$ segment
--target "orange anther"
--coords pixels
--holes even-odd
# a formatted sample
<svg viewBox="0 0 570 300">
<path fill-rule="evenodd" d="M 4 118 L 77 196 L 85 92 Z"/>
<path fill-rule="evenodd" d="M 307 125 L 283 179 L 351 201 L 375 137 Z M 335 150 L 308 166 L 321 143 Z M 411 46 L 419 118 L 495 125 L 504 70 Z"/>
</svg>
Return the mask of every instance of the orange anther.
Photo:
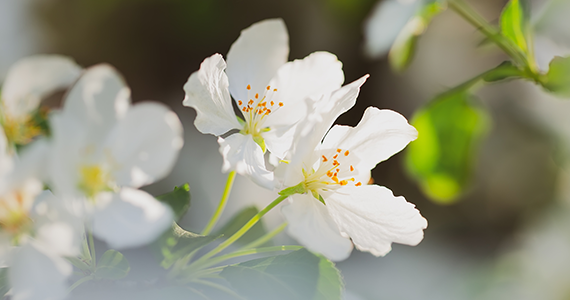
<svg viewBox="0 0 570 300">
<path fill-rule="evenodd" d="M 346 156 L 350 155 L 349 154 L 349 150 L 346 150 L 344 154 Z"/>
<path fill-rule="evenodd" d="M 338 156 L 338 154 L 335 154 L 333 157 L 333 159 L 336 159 Z"/>
<path fill-rule="evenodd" d="M 338 161 L 334 160 L 333 162 L 333 166 L 338 166 L 339 165 Z"/>
<path fill-rule="evenodd" d="M 278 90 L 276 89 L 272 90 L 275 92 Z"/>
<path fill-rule="evenodd" d="M 283 106 L 283 102 L 279 102 L 279 106 L 282 107 Z"/>
<path fill-rule="evenodd" d="M 265 89 L 270 90 L 270 86 L 266 86 L 268 87 Z"/>
<path fill-rule="evenodd" d="M 337 177 L 335 176 L 334 175 L 331 179 L 335 182 L 338 183 L 339 182 Z"/>
<path fill-rule="evenodd" d="M 342 182 L 341 180 L 339 184 L 342 186 L 346 185 L 348 182 L 347 180 L 342 180 Z"/>
<path fill-rule="evenodd" d="M 270 109 L 267 109 L 267 112 L 268 114 L 272 112 L 271 111 Z"/>
<path fill-rule="evenodd" d="M 360 186 L 363 184 L 360 182 L 358 182 L 354 185 L 356 186 Z"/>
<path fill-rule="evenodd" d="M 239 107 L 240 106 L 244 103 L 240 100 L 238 102 Z"/>
<path fill-rule="evenodd" d="M 323 162 L 327 162 L 328 160 L 323 154 L 322 156 Z"/>
<path fill-rule="evenodd" d="M 248 105 L 252 105 L 254 102 L 251 98 L 248 102 Z"/>
<path fill-rule="evenodd" d="M 351 164 L 350 169 L 350 171 L 354 171 L 354 168 Z"/>
<path fill-rule="evenodd" d="M 270 104 L 272 107 L 274 105 L 274 101 L 271 101 Z"/>
<path fill-rule="evenodd" d="M 349 180 L 351 181 L 355 181 L 355 178 L 350 178 Z"/>
<path fill-rule="evenodd" d="M 255 95 L 256 100 L 257 99 L 259 98 L 259 94 L 257 92 Z"/>
<path fill-rule="evenodd" d="M 336 172 L 340 172 L 340 169 L 338 168 L 337 167 Z"/>
<path fill-rule="evenodd" d="M 333 175 L 334 174 L 330 171 L 327 171 L 326 175 L 329 177 L 332 177 Z"/>
<path fill-rule="evenodd" d="M 248 89 L 246 90 L 251 90 L 251 86 L 249 85 L 248 84 L 246 88 Z"/>
<path fill-rule="evenodd" d="M 343 150 L 340 149 L 335 150 L 339 153 Z"/>
</svg>

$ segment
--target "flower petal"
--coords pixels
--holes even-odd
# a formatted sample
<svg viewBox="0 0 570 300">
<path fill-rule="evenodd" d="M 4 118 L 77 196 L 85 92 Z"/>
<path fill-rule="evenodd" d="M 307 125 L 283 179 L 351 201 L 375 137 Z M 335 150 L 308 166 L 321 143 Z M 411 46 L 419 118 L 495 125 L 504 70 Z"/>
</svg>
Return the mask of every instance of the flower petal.
<svg viewBox="0 0 570 300">
<path fill-rule="evenodd" d="M 323 142 L 321 149 L 334 149 L 339 148 L 349 150 L 351 154 L 359 158 L 359 162 L 355 168 L 362 172 L 370 170 L 375 167 L 378 163 L 385 160 L 405 148 L 408 143 L 416 139 L 418 134 L 416 129 L 408 123 L 405 117 L 396 112 L 389 110 L 381 110 L 374 107 L 368 107 L 365 112 L 362 119 L 356 127 L 343 126 L 335 125 L 327 134 Z"/>
<path fill-rule="evenodd" d="M 221 137 L 217 139 L 220 146 L 219 150 L 222 155 L 224 160 L 222 168 L 222 172 L 227 172 L 234 169 L 239 174 L 248 177 L 257 184 L 265 188 L 272 190 L 274 187 L 274 177 L 273 172 L 268 171 L 265 166 L 264 153 L 258 144 L 256 144 L 251 135 L 244 135 L 237 133 L 223 139 Z"/>
<path fill-rule="evenodd" d="M 410 19 L 421 4 L 422 0 L 385 0 L 378 3 L 365 23 L 364 31 L 365 39 L 365 53 L 371 57 L 377 57 L 385 55 L 390 50 L 398 35 Z"/>
<path fill-rule="evenodd" d="M 64 299 L 67 293 L 67 286 L 66 281 L 72 270 L 71 264 L 61 257 L 50 255 L 40 248 L 32 244 L 26 244 L 15 251 L 9 270 L 9 279 L 12 286 L 12 295 L 11 299 L 18 300 Z"/>
<path fill-rule="evenodd" d="M 8 142 L 3 129 L 1 125 L 0 128 L 0 178 L 4 178 L 5 175 L 12 171 L 14 162 L 13 163 L 13 158 L 11 152 L 12 152 L 10 148 L 9 147 Z"/>
<path fill-rule="evenodd" d="M 15 117 L 22 117 L 28 114 L 37 108 L 42 98 L 59 89 L 65 88 L 72 84 L 79 76 L 81 72 L 81 68 L 71 59 L 67 57 L 58 55 L 39 55 L 28 57 L 20 60 L 13 65 L 8 72 L 7 77 L 2 88 L 2 100 L 8 115 Z"/>
<path fill-rule="evenodd" d="M 340 88 L 344 80 L 344 75 L 342 69 L 342 64 L 335 55 L 325 52 L 315 52 L 301 60 L 297 60 L 287 63 L 280 68 L 270 84 L 272 88 L 276 88 L 277 92 L 269 91 L 273 95 L 270 101 L 275 103 L 275 111 L 268 116 L 264 125 L 273 129 L 263 134 L 268 149 L 274 154 L 282 158 L 290 148 L 294 137 L 294 125 L 307 115 L 307 108 L 303 101 L 310 97 L 319 99 L 323 94 L 329 93 Z M 279 107 L 282 102 L 283 106 Z"/>
<path fill-rule="evenodd" d="M 269 19 L 258 22 L 243 30 L 242 31 L 239 38 L 233 43 L 227 55 L 227 68 L 226 72 L 229 79 L 229 85 L 230 92 L 234 99 L 247 101 L 257 93 L 263 95 L 264 90 L 279 68 L 287 61 L 289 50 L 288 44 L 289 40 L 286 27 L 282 19 Z M 251 90 L 245 89 L 249 85 L 251 86 Z M 251 96 L 248 98 L 248 91 Z"/>
<path fill-rule="evenodd" d="M 281 210 L 288 222 L 288 233 L 304 246 L 310 250 L 321 254 L 334 261 L 340 261 L 348 258 L 352 250 L 353 246 L 351 242 L 348 238 L 342 237 L 337 226 L 329 214 L 325 206 L 313 197 L 306 194 L 298 194 L 290 197 L 290 203 L 283 206 Z"/>
<path fill-rule="evenodd" d="M 107 242 L 111 248 L 119 249 L 124 248 L 136 247 L 148 244 L 157 238 L 170 226 L 173 221 L 173 212 L 167 205 L 158 201 L 149 194 L 143 191 L 129 188 L 122 188 L 119 194 L 104 193 L 100 193 L 97 199 L 97 209 L 93 216 L 93 233 L 99 238 Z"/>
<path fill-rule="evenodd" d="M 376 256 L 384 256 L 390 251 L 392 242 L 415 246 L 423 239 L 423 229 L 427 228 L 427 220 L 423 218 L 413 204 L 408 202 L 402 197 L 395 197 L 389 189 L 376 185 L 367 185 L 359 187 L 344 187 L 324 196 L 328 211 L 344 236 L 351 238 L 357 249 L 369 252 Z"/>
<path fill-rule="evenodd" d="M 130 91 L 120 74 L 112 67 L 106 64 L 102 64 L 90 68 L 86 70 L 79 80 L 70 91 L 65 100 L 63 113 L 67 116 L 65 118 L 75 121 L 76 126 L 80 124 L 86 126 L 85 130 L 82 134 L 89 137 L 90 141 L 97 142 L 102 140 L 119 119 L 123 117 L 127 111 L 130 105 Z"/>
<path fill-rule="evenodd" d="M 182 133 L 182 126 L 177 116 L 165 105 L 154 102 L 147 102 L 132 106 L 122 120 L 112 130 L 103 145 L 103 149 L 109 149 L 113 159 L 121 165 L 113 174 L 116 181 L 120 186 L 138 187 L 149 184 L 166 176 L 172 168 L 183 144 Z"/>
<path fill-rule="evenodd" d="M 228 79 L 224 71 L 227 65 L 220 54 L 215 54 L 201 62 L 200 69 L 192 74 L 184 86 L 185 98 L 182 104 L 196 109 L 197 115 L 194 124 L 199 131 L 206 134 L 212 134 L 218 136 L 234 128 L 241 128 L 233 109 L 228 87 Z"/>
</svg>

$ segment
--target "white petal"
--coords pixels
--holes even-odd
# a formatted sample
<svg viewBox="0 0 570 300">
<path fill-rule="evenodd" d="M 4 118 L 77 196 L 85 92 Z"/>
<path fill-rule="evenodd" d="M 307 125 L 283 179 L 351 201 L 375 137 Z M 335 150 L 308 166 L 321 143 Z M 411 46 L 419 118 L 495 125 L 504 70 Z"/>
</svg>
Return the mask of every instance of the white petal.
<svg viewBox="0 0 570 300">
<path fill-rule="evenodd" d="M 272 89 L 276 88 L 277 92 L 270 92 L 272 95 L 271 101 L 277 104 L 283 103 L 283 107 L 278 107 L 273 113 L 268 116 L 264 126 L 268 126 L 273 129 L 263 135 L 266 141 L 267 148 L 274 154 L 280 157 L 284 157 L 285 153 L 290 149 L 294 136 L 294 125 L 307 115 L 307 107 L 304 102 L 308 97 L 319 98 L 323 95 L 331 92 L 340 88 L 344 80 L 344 75 L 342 69 L 342 63 L 332 54 L 325 52 L 316 52 L 301 60 L 297 60 L 285 64 L 278 71 L 276 76 L 270 83 Z"/>
<path fill-rule="evenodd" d="M 93 232 L 98 238 L 107 242 L 111 248 L 116 248 L 116 249 L 142 246 L 153 241 L 161 235 L 171 224 L 173 220 L 173 212 L 167 205 L 158 201 L 149 194 L 143 191 L 127 188 L 122 188 L 119 194 L 113 194 L 111 198 L 107 199 L 96 199 L 97 203 L 97 210 L 93 216 Z"/>
<path fill-rule="evenodd" d="M 415 246 L 423 239 L 423 229 L 427 228 L 427 220 L 423 218 L 413 204 L 408 202 L 402 197 L 395 197 L 389 189 L 375 185 L 366 185 L 359 187 L 344 187 L 325 197 L 326 207 L 343 235 L 351 238 L 357 249 L 369 252 L 376 256 L 384 256 L 390 251 L 392 242 Z"/>
<path fill-rule="evenodd" d="M 27 244 L 16 250 L 9 271 L 9 277 L 12 288 L 13 295 L 11 299 L 18 300 L 43 300 L 48 299 L 53 300 L 66 298 L 67 290 L 66 280 L 72 271 L 72 266 L 66 261 L 63 258 L 46 254 L 44 251 L 31 244 Z"/>
<path fill-rule="evenodd" d="M 385 0 L 378 3 L 375 7 L 370 17 L 366 20 L 364 28 L 365 40 L 365 52 L 371 57 L 377 57 L 387 54 L 399 33 L 417 10 L 422 1 L 418 0 Z"/>
<path fill-rule="evenodd" d="M 38 55 L 25 58 L 15 63 L 10 69 L 6 79 L 2 88 L 2 99 L 8 114 L 14 117 L 21 117 L 28 114 L 37 108 L 42 98 L 59 89 L 65 88 L 72 84 L 80 74 L 81 68 L 68 57 L 57 55 Z"/>
<path fill-rule="evenodd" d="M 222 172 L 227 172 L 234 169 L 240 175 L 248 177 L 257 184 L 265 188 L 272 190 L 274 187 L 274 174 L 266 169 L 263 151 L 258 144 L 256 144 L 251 135 L 244 135 L 237 133 L 225 138 L 218 138 L 218 142 L 220 146 L 219 150 L 222 155 L 224 160 L 222 168 Z"/>
<path fill-rule="evenodd" d="M 90 141 L 98 142 L 102 140 L 119 119 L 123 117 L 127 111 L 130 105 L 130 91 L 120 74 L 112 67 L 108 65 L 103 64 L 88 68 L 70 91 L 65 100 L 64 107 L 65 118 L 74 120 L 78 124 L 83 124 L 87 129 L 82 134 L 89 137 Z"/>
<path fill-rule="evenodd" d="M 1 125 L 0 128 L 0 178 L 2 178 L 8 173 L 12 171 L 13 167 L 13 158 L 11 152 L 13 151 L 8 147 L 8 142 L 3 129 Z"/>
<path fill-rule="evenodd" d="M 417 131 L 413 126 L 409 125 L 405 117 L 396 112 L 389 110 L 381 110 L 374 107 L 368 107 L 365 112 L 362 119 L 356 127 L 343 126 L 335 125 L 327 134 L 323 142 L 321 149 L 334 149 L 339 148 L 349 150 L 351 155 L 358 157 L 359 161 L 358 165 L 353 166 L 358 170 L 362 172 L 370 170 L 375 167 L 378 163 L 385 160 L 405 148 L 407 144 L 417 138 Z"/>
<path fill-rule="evenodd" d="M 256 93 L 263 94 L 264 90 L 279 68 L 287 61 L 289 50 L 287 29 L 282 19 L 270 19 L 255 23 L 241 32 L 240 36 L 232 45 L 227 56 L 227 68 L 226 72 L 229 78 L 230 92 L 234 99 L 246 101 L 253 97 Z M 248 99 L 248 91 L 246 87 L 251 84 L 250 96 Z"/>
<path fill-rule="evenodd" d="M 294 143 L 293 156 L 291 160 L 293 165 L 301 164 L 303 163 L 312 165 L 316 161 L 314 158 L 315 150 L 320 143 L 327 132 L 338 117 L 352 107 L 355 103 L 361 87 L 369 76 L 367 74 L 359 79 L 335 91 L 324 96 L 316 102 L 311 103 L 310 111 L 307 117 L 297 128 L 296 137 Z"/>
<path fill-rule="evenodd" d="M 0 268 L 8 267 L 8 266 L 10 259 L 10 255 L 12 252 L 12 248 L 13 250 L 11 239 L 12 241 L 12 236 L 9 234 L 5 232 L 0 232 Z"/>
<path fill-rule="evenodd" d="M 194 72 L 189 78 L 184 86 L 185 98 L 182 104 L 193 108 L 197 111 L 197 116 L 194 122 L 195 126 L 200 132 L 219 136 L 234 128 L 241 128 L 233 109 L 228 87 L 228 79 L 224 71 L 227 65 L 220 54 L 216 54 L 204 60 L 201 65 L 199 71 Z"/>
<path fill-rule="evenodd" d="M 123 119 L 113 128 L 103 146 L 104 150 L 109 148 L 113 158 L 119 165 L 113 174 L 116 181 L 120 186 L 138 187 L 149 184 L 166 176 L 172 168 L 183 144 L 182 133 L 182 126 L 177 116 L 165 105 L 154 102 L 147 102 L 132 106 Z"/>
<path fill-rule="evenodd" d="M 353 246 L 348 238 L 342 237 L 337 226 L 329 214 L 325 206 L 313 197 L 306 194 L 290 196 L 290 203 L 283 206 L 281 210 L 288 222 L 288 233 L 309 250 L 323 255 L 333 261 L 340 261 L 349 257 L 352 250 Z"/>
</svg>

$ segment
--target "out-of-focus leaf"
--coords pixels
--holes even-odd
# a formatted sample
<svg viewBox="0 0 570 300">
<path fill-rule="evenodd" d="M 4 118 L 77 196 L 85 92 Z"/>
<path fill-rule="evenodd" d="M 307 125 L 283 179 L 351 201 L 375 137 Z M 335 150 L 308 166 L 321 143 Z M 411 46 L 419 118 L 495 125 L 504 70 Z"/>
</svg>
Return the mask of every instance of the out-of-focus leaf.
<svg viewBox="0 0 570 300">
<path fill-rule="evenodd" d="M 8 275 L 8 268 L 0 268 L 0 299 L 3 299 L 5 294 L 10 290 L 10 287 Z"/>
<path fill-rule="evenodd" d="M 221 236 L 204 236 L 185 230 L 175 223 L 174 222 L 172 228 L 166 232 L 156 241 L 150 246 L 152 248 L 161 261 L 161 266 L 166 269 L 170 268 L 174 263 L 175 261 L 192 252 L 199 249 L 220 237 Z"/>
<path fill-rule="evenodd" d="M 257 300 L 263 300 L 270 299 L 274 300 L 285 299 L 290 300 L 325 299 L 330 300 L 341 299 L 342 282 L 338 271 L 331 262 L 304 249 L 287 254 L 252 260 L 224 268 L 220 275 L 232 284 L 233 288 L 248 299 Z"/>
<path fill-rule="evenodd" d="M 500 20 L 501 31 L 502 35 L 508 39 L 528 56 L 529 52 L 528 33 L 529 35 L 529 20 L 524 3 L 524 0 L 510 0 L 505 7 L 501 15 Z"/>
<path fill-rule="evenodd" d="M 240 229 L 244 225 L 254 216 L 260 211 L 255 206 L 250 206 L 243 209 L 236 215 L 218 231 L 215 235 L 222 235 L 226 237 L 230 237 Z M 260 220 L 245 234 L 239 239 L 235 242 L 242 244 L 246 244 L 251 242 L 259 238 L 267 233 L 263 225 L 262 220 Z M 261 246 L 267 246 L 271 245 L 271 242 L 268 242 Z"/>
<path fill-rule="evenodd" d="M 510 78 L 522 77 L 523 75 L 521 71 L 509 61 L 505 61 L 497 67 L 485 73 L 482 77 L 483 80 L 487 82 L 494 82 Z"/>
<path fill-rule="evenodd" d="M 186 213 L 189 208 L 190 204 L 190 198 L 191 198 L 189 190 L 190 190 L 188 183 L 187 183 L 179 187 L 175 187 L 173 191 L 156 197 L 156 199 L 169 205 L 173 210 L 175 214 L 175 220 L 177 221 Z"/>
<path fill-rule="evenodd" d="M 388 58 L 391 66 L 394 71 L 401 72 L 405 70 L 409 65 L 413 58 L 417 41 L 421 35 L 422 35 L 433 18 L 444 10 L 446 6 L 438 1 L 433 2 L 429 2 L 419 10 L 415 16 L 411 18 L 398 35 L 390 50 Z"/>
<path fill-rule="evenodd" d="M 100 279 L 119 279 L 123 278 L 127 275 L 130 270 L 130 266 L 123 254 L 115 250 L 110 249 L 106 251 L 98 262 L 94 273 L 93 274 L 95 278 Z"/>
<path fill-rule="evenodd" d="M 90 265 L 87 263 L 76 257 L 66 257 L 66 259 L 76 267 L 81 270 L 86 272 L 90 271 Z"/>
<path fill-rule="evenodd" d="M 542 82 L 544 88 L 552 93 L 562 97 L 570 97 L 570 57 L 555 57 L 550 63 L 548 72 Z"/>
<path fill-rule="evenodd" d="M 406 152 L 406 167 L 410 174 L 418 181 L 424 193 L 437 203 L 445 204 L 454 202 L 467 186 L 471 177 L 475 155 L 480 141 L 487 131 L 490 119 L 485 111 L 473 104 L 471 95 L 465 90 L 453 90 L 453 91 L 439 96 L 415 114 L 411 123 L 419 132 L 418 139 L 409 145 Z"/>
</svg>

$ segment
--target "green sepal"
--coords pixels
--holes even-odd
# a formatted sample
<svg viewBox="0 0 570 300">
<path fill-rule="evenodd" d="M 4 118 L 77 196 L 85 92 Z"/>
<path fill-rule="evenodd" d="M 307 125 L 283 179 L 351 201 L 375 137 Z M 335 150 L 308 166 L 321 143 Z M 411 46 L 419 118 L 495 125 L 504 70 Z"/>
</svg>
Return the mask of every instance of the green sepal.
<svg viewBox="0 0 570 300">
<path fill-rule="evenodd" d="M 487 82 L 494 82 L 511 78 L 519 78 L 524 76 L 524 74 L 519 68 L 514 65 L 509 61 L 505 61 L 495 68 L 489 71 L 482 75 L 482 79 Z"/>
<path fill-rule="evenodd" d="M 281 190 L 278 194 L 282 196 L 290 196 L 296 194 L 303 194 L 307 192 L 306 187 L 304 182 L 302 182 L 297 185 Z"/>
<path fill-rule="evenodd" d="M 254 142 L 258 144 L 261 148 L 264 154 L 266 151 L 266 145 L 264 140 L 263 137 L 259 136 L 253 136 L 253 138 Z"/>
<path fill-rule="evenodd" d="M 241 126 L 245 126 L 246 124 L 246 122 L 240 117 L 236 115 L 236 118 L 239 123 Z"/>
<path fill-rule="evenodd" d="M 531 46 L 528 41 L 530 40 L 529 19 L 526 4 L 524 0 L 510 0 L 504 8 L 500 18 L 500 22 L 501 34 L 516 46 L 523 53 L 527 55 L 531 52 L 529 46 Z"/>
</svg>

